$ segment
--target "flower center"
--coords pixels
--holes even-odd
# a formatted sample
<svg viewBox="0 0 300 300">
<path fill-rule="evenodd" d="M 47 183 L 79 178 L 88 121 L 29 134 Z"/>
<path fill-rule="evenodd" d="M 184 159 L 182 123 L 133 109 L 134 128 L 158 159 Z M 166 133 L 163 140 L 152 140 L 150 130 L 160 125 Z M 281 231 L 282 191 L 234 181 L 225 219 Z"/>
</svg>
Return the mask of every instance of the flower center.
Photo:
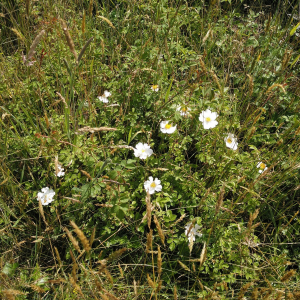
<svg viewBox="0 0 300 300">
<path fill-rule="evenodd" d="M 232 142 L 232 141 L 229 137 L 227 140 L 227 143 L 231 144 Z"/>
<path fill-rule="evenodd" d="M 165 129 L 170 129 L 171 128 L 171 124 L 166 124 L 165 127 Z"/>
<path fill-rule="evenodd" d="M 207 121 L 205 122 L 210 122 L 212 120 L 210 119 L 212 118 L 208 117 L 204 119 Z"/>
<path fill-rule="evenodd" d="M 265 169 L 266 165 L 263 163 L 260 164 L 260 169 Z"/>
<path fill-rule="evenodd" d="M 147 150 L 142 149 L 141 152 L 143 153 Z"/>
<path fill-rule="evenodd" d="M 183 112 L 186 112 L 187 110 L 188 109 L 184 107 L 180 110 Z"/>
<path fill-rule="evenodd" d="M 150 187 L 155 188 L 156 186 L 155 182 L 152 182 L 150 185 Z"/>
<path fill-rule="evenodd" d="M 158 87 L 158 85 L 153 85 L 152 87 L 153 89 L 157 89 Z"/>
</svg>

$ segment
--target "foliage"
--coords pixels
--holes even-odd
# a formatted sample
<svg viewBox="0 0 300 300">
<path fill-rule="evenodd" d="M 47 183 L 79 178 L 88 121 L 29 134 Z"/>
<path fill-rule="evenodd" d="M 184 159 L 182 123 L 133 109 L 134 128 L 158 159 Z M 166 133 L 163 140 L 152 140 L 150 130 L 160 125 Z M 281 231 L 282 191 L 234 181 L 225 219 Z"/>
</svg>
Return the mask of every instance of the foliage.
<svg viewBox="0 0 300 300">
<path fill-rule="evenodd" d="M 67 299 L 100 297 L 124 299 L 173 299 L 177 295 L 185 299 L 233 298 L 236 292 L 240 297 L 258 294 L 262 297 L 290 294 L 297 299 L 299 276 L 285 272 L 297 268 L 300 254 L 297 245 L 299 237 L 298 202 L 299 198 L 299 74 L 296 20 L 287 21 L 278 9 L 271 15 L 251 9 L 246 13 L 212 3 L 162 1 L 110 1 L 78 3 L 16 1 L 19 20 L 11 19 L 17 44 L 10 43 L 10 52 L 2 35 L 1 72 L 0 88 L 1 100 L 0 142 L 1 152 L 0 180 L 1 226 L 1 265 L 0 292 L 7 297 L 22 299 L 54 298 Z M 206 130 L 199 120 L 200 113 L 207 109 L 218 113 L 217 127 Z M 44 186 L 55 190 L 55 200 L 48 206 L 38 205 L 37 194 Z M 144 161 L 136 157 L 132 149 L 139 142 L 148 143 L 155 153 Z M 148 197 L 143 185 L 150 175 L 160 180 L 163 190 Z M 190 222 L 200 225 L 202 235 L 191 244 L 185 234 L 185 226 Z M 27 55 L 35 38 L 43 29 L 46 33 L 35 49 L 34 61 L 22 61 L 22 53 Z M 238 150 L 227 149 L 224 140 L 229 132 L 238 138 Z M 160 123 L 166 119 L 178 127 L 173 134 L 160 132 Z M 107 104 L 97 99 L 104 91 L 112 92 Z M 66 170 L 63 177 L 54 176 L 58 163 Z M 257 166 L 259 162 L 264 162 L 268 169 L 260 174 Z M 181 115 L 178 106 L 191 108 L 187 116 Z M 158 85 L 158 91 L 151 89 L 151 85 Z"/>
</svg>

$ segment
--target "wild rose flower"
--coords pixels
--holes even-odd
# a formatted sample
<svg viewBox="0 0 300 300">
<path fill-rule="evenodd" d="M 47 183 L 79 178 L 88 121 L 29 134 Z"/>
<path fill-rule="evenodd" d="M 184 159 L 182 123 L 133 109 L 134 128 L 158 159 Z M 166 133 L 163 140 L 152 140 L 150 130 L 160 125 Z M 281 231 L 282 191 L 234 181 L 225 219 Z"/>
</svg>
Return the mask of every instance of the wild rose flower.
<svg viewBox="0 0 300 300">
<path fill-rule="evenodd" d="M 106 90 L 105 90 L 103 95 L 102 96 L 98 96 L 98 98 L 101 102 L 105 103 L 109 103 L 109 100 L 107 99 L 110 95 L 111 97 L 111 93 Z"/>
<path fill-rule="evenodd" d="M 201 112 L 200 116 L 199 114 L 199 119 L 203 124 L 204 129 L 208 129 L 216 127 L 216 125 L 219 123 L 216 120 L 216 119 L 218 116 L 219 115 L 215 112 L 213 112 L 208 109 L 206 110 Z"/>
<path fill-rule="evenodd" d="M 60 177 L 64 176 L 65 174 L 66 173 L 62 171 L 64 171 L 64 167 L 63 169 L 62 166 L 58 164 L 57 168 L 58 168 L 57 172 L 58 171 L 55 175 L 55 176 Z"/>
<path fill-rule="evenodd" d="M 237 150 L 238 145 L 237 138 L 231 133 L 229 133 L 227 137 L 224 139 L 227 147 L 233 150 Z"/>
<path fill-rule="evenodd" d="M 259 173 L 262 173 L 268 169 L 265 163 L 261 162 L 260 161 L 257 165 L 257 168 L 259 168 Z"/>
<path fill-rule="evenodd" d="M 160 124 L 160 128 L 163 133 L 167 133 L 170 134 L 175 132 L 176 128 L 177 125 L 173 126 L 172 125 L 171 123 L 170 125 L 170 121 L 162 121 Z"/>
<path fill-rule="evenodd" d="M 190 244 L 192 242 L 190 241 L 195 241 L 195 237 L 197 234 L 200 238 L 202 235 L 202 234 L 197 232 L 200 228 L 201 227 L 197 224 L 196 223 L 194 227 L 192 226 L 192 222 L 191 222 L 187 224 L 185 228 L 185 234 L 188 238 Z"/>
<path fill-rule="evenodd" d="M 146 159 L 146 158 L 151 156 L 153 153 L 153 151 L 147 143 L 139 143 L 136 145 L 136 149 L 134 149 L 134 153 L 135 157 L 138 157 L 142 159 Z"/>
<path fill-rule="evenodd" d="M 159 86 L 157 85 L 152 85 L 151 87 L 152 91 L 156 91 L 157 92 L 159 90 Z"/>
<path fill-rule="evenodd" d="M 178 106 L 176 110 L 179 111 L 181 116 L 185 116 L 189 115 L 189 112 L 191 109 L 185 106 Z"/>
<path fill-rule="evenodd" d="M 160 182 L 156 177 L 154 181 L 152 176 L 150 176 L 148 180 L 144 182 L 144 189 L 145 187 L 146 191 L 149 191 L 149 194 L 153 194 L 162 190 L 161 180 Z"/>
<path fill-rule="evenodd" d="M 53 198 L 55 194 L 54 190 L 50 189 L 47 187 L 41 189 L 41 193 L 40 191 L 37 195 L 37 200 L 40 201 L 41 201 L 42 205 L 47 205 L 53 201 L 55 200 Z"/>
</svg>

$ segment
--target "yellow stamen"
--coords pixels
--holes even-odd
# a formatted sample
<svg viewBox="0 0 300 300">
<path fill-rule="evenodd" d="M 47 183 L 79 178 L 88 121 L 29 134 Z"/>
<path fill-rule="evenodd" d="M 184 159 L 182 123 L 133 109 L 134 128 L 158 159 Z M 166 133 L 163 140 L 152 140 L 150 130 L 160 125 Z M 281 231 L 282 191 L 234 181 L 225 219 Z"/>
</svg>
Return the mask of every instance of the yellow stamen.
<svg viewBox="0 0 300 300">
<path fill-rule="evenodd" d="M 150 187 L 155 188 L 156 186 L 155 182 L 152 182 L 150 185 Z"/>
<path fill-rule="evenodd" d="M 227 140 L 227 143 L 231 144 L 232 142 L 232 141 L 229 137 Z"/>
<path fill-rule="evenodd" d="M 166 124 L 165 127 L 165 129 L 170 129 L 171 128 L 171 124 Z"/>
<path fill-rule="evenodd" d="M 212 120 L 210 119 L 212 118 L 208 117 L 204 119 L 207 121 L 205 122 L 210 122 Z"/>
<path fill-rule="evenodd" d="M 188 109 L 184 107 L 180 110 L 183 112 L 186 112 L 187 110 Z"/>
<path fill-rule="evenodd" d="M 260 169 L 265 169 L 266 165 L 263 163 L 260 164 Z"/>
<path fill-rule="evenodd" d="M 143 153 L 147 150 L 142 149 L 141 152 Z"/>
<path fill-rule="evenodd" d="M 158 85 L 153 85 L 152 87 L 154 90 L 158 88 Z"/>
</svg>

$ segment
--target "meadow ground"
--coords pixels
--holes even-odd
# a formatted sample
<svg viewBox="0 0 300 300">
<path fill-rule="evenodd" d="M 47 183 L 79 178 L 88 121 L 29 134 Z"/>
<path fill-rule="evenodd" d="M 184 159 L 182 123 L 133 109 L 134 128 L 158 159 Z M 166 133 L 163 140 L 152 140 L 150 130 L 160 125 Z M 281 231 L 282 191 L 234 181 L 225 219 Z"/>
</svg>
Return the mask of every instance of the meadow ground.
<svg viewBox="0 0 300 300">
<path fill-rule="evenodd" d="M 300 299 L 300 290 L 298 269 L 300 257 L 299 237 L 300 163 L 300 121 L 299 10 L 298 1 L 219 1 L 113 0 L 96 1 L 56 0 L 52 1 L 4 0 L 0 5 L 0 223 L 0 294 L 3 299 L 282 299 Z"/>
</svg>

